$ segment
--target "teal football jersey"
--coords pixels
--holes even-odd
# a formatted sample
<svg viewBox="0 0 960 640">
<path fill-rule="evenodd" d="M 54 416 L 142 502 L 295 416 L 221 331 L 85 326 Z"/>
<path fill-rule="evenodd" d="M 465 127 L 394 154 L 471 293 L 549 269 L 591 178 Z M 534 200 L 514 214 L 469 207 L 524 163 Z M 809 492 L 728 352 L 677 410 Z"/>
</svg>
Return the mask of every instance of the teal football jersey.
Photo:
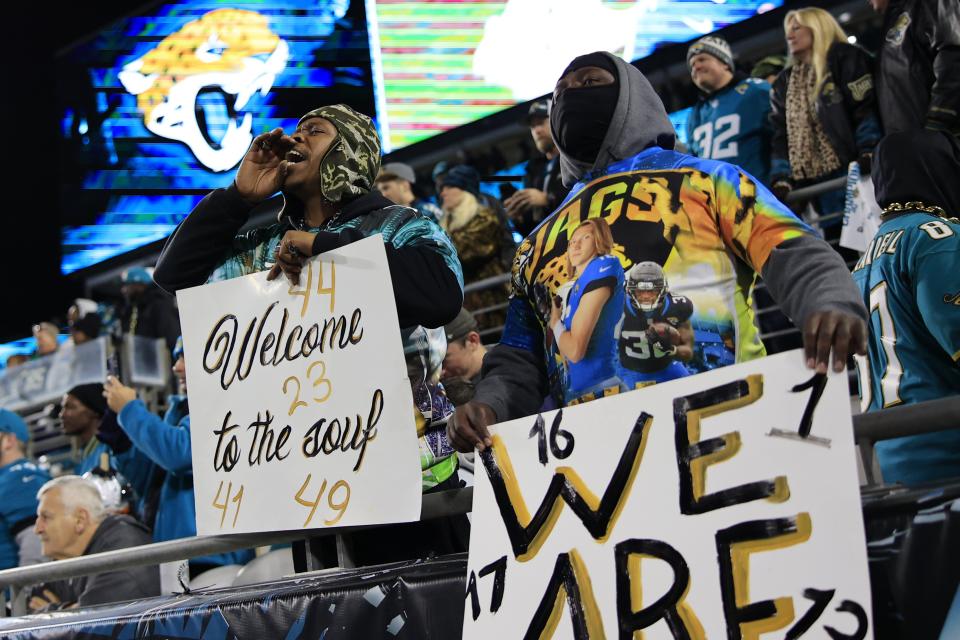
<svg viewBox="0 0 960 640">
<path fill-rule="evenodd" d="M 884 221 L 868 248 L 854 269 L 853 276 L 870 313 L 867 359 L 858 358 L 862 409 L 868 411 L 960 394 L 960 345 L 960 225 L 927 213 L 913 212 L 898 215 Z M 956 430 L 878 442 L 876 449 L 885 480 L 911 483 L 960 475 L 960 431 Z"/>
<path fill-rule="evenodd" d="M 691 153 L 697 157 L 725 161 L 739 166 L 764 184 L 768 184 L 771 140 L 768 118 L 770 110 L 770 85 L 765 81 L 753 78 L 747 78 L 738 82 L 734 82 L 709 98 L 701 99 L 692 109 L 687 122 L 688 145 Z"/>
</svg>

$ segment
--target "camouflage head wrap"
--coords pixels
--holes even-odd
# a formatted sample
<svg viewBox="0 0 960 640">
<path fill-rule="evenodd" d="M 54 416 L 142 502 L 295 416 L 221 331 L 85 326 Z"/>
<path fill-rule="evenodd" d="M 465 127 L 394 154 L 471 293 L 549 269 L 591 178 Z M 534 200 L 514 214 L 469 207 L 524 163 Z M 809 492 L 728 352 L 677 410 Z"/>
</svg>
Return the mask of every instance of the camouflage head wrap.
<svg viewBox="0 0 960 640">
<path fill-rule="evenodd" d="M 326 200 L 336 202 L 369 193 L 379 172 L 381 157 L 380 139 L 371 119 L 346 105 L 338 104 L 318 108 L 304 115 L 297 125 L 309 118 L 320 117 L 330 120 L 339 134 L 320 163 L 321 191 Z"/>
</svg>

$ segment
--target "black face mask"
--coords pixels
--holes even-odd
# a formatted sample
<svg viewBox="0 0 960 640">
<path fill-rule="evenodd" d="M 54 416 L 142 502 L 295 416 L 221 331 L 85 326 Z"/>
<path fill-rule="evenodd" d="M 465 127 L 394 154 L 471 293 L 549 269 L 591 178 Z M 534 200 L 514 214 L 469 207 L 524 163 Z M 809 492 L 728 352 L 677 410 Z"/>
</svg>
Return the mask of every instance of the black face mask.
<svg viewBox="0 0 960 640">
<path fill-rule="evenodd" d="M 619 98 L 619 83 L 615 82 L 607 85 L 567 89 L 563 90 L 555 100 L 552 109 L 552 117 L 556 123 L 557 141 L 566 153 L 574 158 L 583 162 L 592 163 L 596 160 L 609 127 Z"/>
</svg>

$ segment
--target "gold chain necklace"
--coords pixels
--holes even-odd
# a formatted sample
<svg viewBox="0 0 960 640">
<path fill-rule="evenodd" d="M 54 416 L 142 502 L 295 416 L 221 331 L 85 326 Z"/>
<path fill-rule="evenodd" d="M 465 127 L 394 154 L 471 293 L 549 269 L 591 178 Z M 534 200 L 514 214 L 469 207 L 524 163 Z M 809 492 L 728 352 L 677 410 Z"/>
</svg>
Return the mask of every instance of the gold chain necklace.
<svg viewBox="0 0 960 640">
<path fill-rule="evenodd" d="M 948 216 L 943 208 L 935 205 L 931 205 L 920 201 L 911 201 L 906 203 L 892 202 L 882 210 L 881 217 L 882 218 L 899 213 L 914 211 L 920 211 L 931 214 L 954 223 L 960 224 L 960 219 Z"/>
</svg>

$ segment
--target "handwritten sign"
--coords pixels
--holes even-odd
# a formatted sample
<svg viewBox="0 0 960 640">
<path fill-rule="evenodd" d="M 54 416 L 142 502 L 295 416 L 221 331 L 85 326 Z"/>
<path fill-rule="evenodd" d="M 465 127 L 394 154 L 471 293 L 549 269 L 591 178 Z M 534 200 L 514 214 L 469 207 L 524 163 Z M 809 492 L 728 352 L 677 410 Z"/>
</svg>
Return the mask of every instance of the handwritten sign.
<svg viewBox="0 0 960 640">
<path fill-rule="evenodd" d="M 811 377 L 797 351 L 722 369 L 550 413 L 500 424 L 494 430 L 494 447 L 478 457 L 465 607 L 464 638 L 789 638 L 872 638 L 865 536 L 860 508 L 846 375 Z"/>
<path fill-rule="evenodd" d="M 317 257 L 306 264 L 296 287 L 283 278 L 267 283 L 265 272 L 185 290 L 177 293 L 182 322 L 191 413 L 191 431 L 198 532 L 204 534 L 265 531 L 410 521 L 419 518 L 421 491 L 416 433 L 394 298 L 382 238 L 375 236 Z"/>
</svg>

